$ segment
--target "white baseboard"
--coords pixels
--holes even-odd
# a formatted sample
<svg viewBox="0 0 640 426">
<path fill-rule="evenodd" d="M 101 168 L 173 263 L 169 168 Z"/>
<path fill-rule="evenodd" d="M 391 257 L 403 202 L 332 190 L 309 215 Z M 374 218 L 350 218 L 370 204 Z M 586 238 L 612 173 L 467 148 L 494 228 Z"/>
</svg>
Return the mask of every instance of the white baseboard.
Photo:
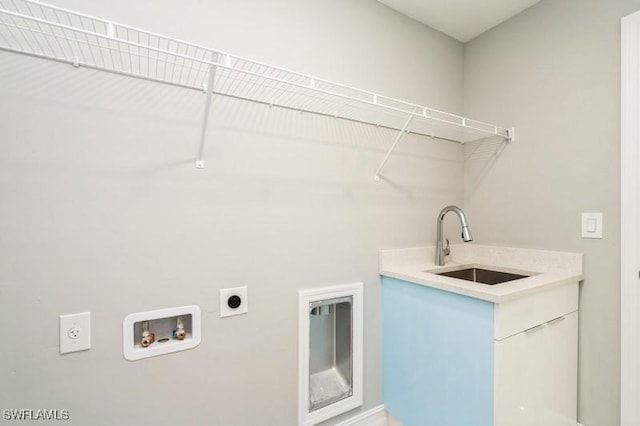
<svg viewBox="0 0 640 426">
<path fill-rule="evenodd" d="M 334 426 L 387 426 L 387 415 L 383 405 L 380 405 L 360 414 L 340 423 Z"/>
</svg>

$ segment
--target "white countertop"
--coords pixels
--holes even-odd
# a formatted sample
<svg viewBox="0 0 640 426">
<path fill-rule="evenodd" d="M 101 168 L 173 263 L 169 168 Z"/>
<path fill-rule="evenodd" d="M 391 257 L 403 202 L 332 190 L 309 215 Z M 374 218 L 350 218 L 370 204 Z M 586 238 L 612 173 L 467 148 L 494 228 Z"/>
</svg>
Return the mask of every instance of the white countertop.
<svg viewBox="0 0 640 426">
<path fill-rule="evenodd" d="M 583 277 L 583 254 L 540 250 L 477 245 L 465 243 L 451 245 L 451 255 L 446 257 L 446 265 L 437 267 L 434 262 L 435 254 L 435 247 L 423 247 L 387 250 L 380 251 L 380 274 L 386 276 L 497 303 L 503 302 L 528 295 L 538 291 L 569 282 L 581 281 Z M 525 275 L 533 275 L 526 278 L 494 285 L 481 284 L 426 272 L 437 270 L 446 271 L 459 265 L 488 266 L 495 270 L 516 273 L 521 272 Z"/>
</svg>

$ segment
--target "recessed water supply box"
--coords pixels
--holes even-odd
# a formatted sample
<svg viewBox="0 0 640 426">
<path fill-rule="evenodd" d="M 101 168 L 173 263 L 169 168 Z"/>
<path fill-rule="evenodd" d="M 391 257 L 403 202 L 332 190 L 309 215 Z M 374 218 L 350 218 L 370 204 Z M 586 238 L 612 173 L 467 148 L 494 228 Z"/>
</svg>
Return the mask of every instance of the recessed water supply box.
<svg viewBox="0 0 640 426">
<path fill-rule="evenodd" d="M 344 285 L 299 291 L 299 426 L 309 426 L 316 424 L 362 405 L 363 399 L 363 283 L 353 283 Z"/>
<path fill-rule="evenodd" d="M 185 350 L 194 348 L 199 345 L 201 338 L 201 309 L 195 305 L 189 306 L 177 307 L 134 313 L 127 316 L 123 321 L 123 353 L 125 358 L 131 361 Z"/>
</svg>

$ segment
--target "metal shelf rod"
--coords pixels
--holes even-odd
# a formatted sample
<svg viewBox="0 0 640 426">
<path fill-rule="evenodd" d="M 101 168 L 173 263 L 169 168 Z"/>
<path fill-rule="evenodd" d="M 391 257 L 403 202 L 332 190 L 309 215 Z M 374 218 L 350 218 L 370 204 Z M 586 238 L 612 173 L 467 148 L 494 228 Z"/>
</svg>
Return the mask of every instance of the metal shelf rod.
<svg viewBox="0 0 640 426">
<path fill-rule="evenodd" d="M 209 78 L 204 92 L 207 96 L 196 163 L 198 167 L 202 167 L 207 124 L 213 95 L 220 95 L 264 104 L 393 129 L 398 129 L 375 120 L 362 119 L 358 114 L 340 114 L 338 108 L 351 108 L 353 112 L 360 105 L 367 105 L 369 113 L 409 114 L 406 121 L 376 174 L 376 179 L 404 133 L 410 133 L 409 126 L 414 119 L 470 130 L 484 135 L 500 137 L 509 141 L 515 138 L 514 129 L 501 127 L 473 119 L 389 97 L 256 61 L 100 18 L 49 5 L 35 0 L 0 0 L 0 27 L 0 49 L 122 75 L 202 91 L 204 78 Z M 411 133 L 465 144 L 464 138 L 456 139 L 415 131 Z M 310 98 L 315 105 L 307 108 L 301 98 Z M 222 80 L 217 91 L 212 87 L 218 77 Z"/>
<path fill-rule="evenodd" d="M 308 110 L 302 110 L 298 107 L 292 107 L 272 102 L 258 100 L 231 94 L 221 92 L 213 91 L 211 95 L 221 96 L 244 101 L 252 102 L 267 106 L 293 111 L 309 113 L 329 118 L 332 118 L 355 123 L 369 125 L 388 130 L 397 131 L 402 130 L 400 128 L 358 119 L 332 114 Z M 89 64 L 80 63 L 81 67 L 107 72 L 114 74 L 152 82 L 158 82 L 158 80 L 153 78 L 125 72 L 93 66 Z M 55 58 L 33 53 L 29 53 L 8 48 L 6 49 L 2 48 L 2 50 L 34 57 L 41 59 L 46 59 L 70 65 L 74 64 L 74 60 Z M 414 131 L 410 131 L 409 133 L 416 135 L 458 144 L 461 142 L 454 139 L 439 136 L 432 134 Z M 198 88 L 193 86 L 165 81 L 161 82 L 165 84 L 185 89 L 201 92 L 203 91 L 202 87 Z"/>
<path fill-rule="evenodd" d="M 131 46 L 161 53 L 174 57 L 207 65 L 216 65 L 237 72 L 301 88 L 312 90 L 317 92 L 398 112 L 407 113 L 406 110 L 381 103 L 381 99 L 406 105 L 415 109 L 418 108 L 424 110 L 423 114 L 410 113 L 426 118 L 426 119 L 497 136 L 508 137 L 508 129 L 439 110 L 414 104 L 355 88 L 344 84 L 336 83 L 306 75 L 293 72 L 280 68 L 232 55 L 222 54 L 230 58 L 239 59 L 255 64 L 264 66 L 308 79 L 309 84 L 303 84 L 241 69 L 230 65 L 211 62 L 198 58 L 147 45 L 140 44 L 123 39 L 85 30 L 54 22 L 44 20 L 19 13 L 4 10 L 1 12 L 20 18 L 50 25 L 63 29 L 97 37 L 107 40 L 111 40 Z M 316 87 L 318 81 L 353 91 L 369 96 L 372 100 L 363 99 L 323 89 Z M 77 43 L 99 48 L 105 47 L 75 39 L 71 39 L 54 33 L 41 33 L 45 35 L 63 38 Z M 427 115 L 427 112 L 445 115 L 462 122 L 453 121 Z M 470 125 L 466 121 L 472 121 L 476 124 L 498 129 L 493 131 Z M 107 24 L 114 24 L 113 22 L 75 13 L 76 15 L 99 20 Z M 183 44 L 191 44 L 179 40 L 157 35 L 160 37 Z M 222 53 L 204 47 L 192 45 L 211 52 Z M 123 28 L 139 31 L 131 27 L 116 24 Z M 35 32 L 32 28 L 18 27 L 22 29 Z M 118 50 L 108 46 L 109 50 Z"/>
</svg>

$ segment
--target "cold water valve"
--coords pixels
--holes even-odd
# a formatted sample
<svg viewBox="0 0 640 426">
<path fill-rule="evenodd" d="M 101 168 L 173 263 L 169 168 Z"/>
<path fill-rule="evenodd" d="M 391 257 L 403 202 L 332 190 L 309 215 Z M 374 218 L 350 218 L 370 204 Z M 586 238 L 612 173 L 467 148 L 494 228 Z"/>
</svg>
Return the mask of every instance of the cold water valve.
<svg viewBox="0 0 640 426">
<path fill-rule="evenodd" d="M 186 332 L 184 328 L 184 324 L 181 316 L 177 318 L 176 328 L 174 329 L 172 334 L 174 339 L 180 340 L 184 340 L 186 336 Z"/>
</svg>

